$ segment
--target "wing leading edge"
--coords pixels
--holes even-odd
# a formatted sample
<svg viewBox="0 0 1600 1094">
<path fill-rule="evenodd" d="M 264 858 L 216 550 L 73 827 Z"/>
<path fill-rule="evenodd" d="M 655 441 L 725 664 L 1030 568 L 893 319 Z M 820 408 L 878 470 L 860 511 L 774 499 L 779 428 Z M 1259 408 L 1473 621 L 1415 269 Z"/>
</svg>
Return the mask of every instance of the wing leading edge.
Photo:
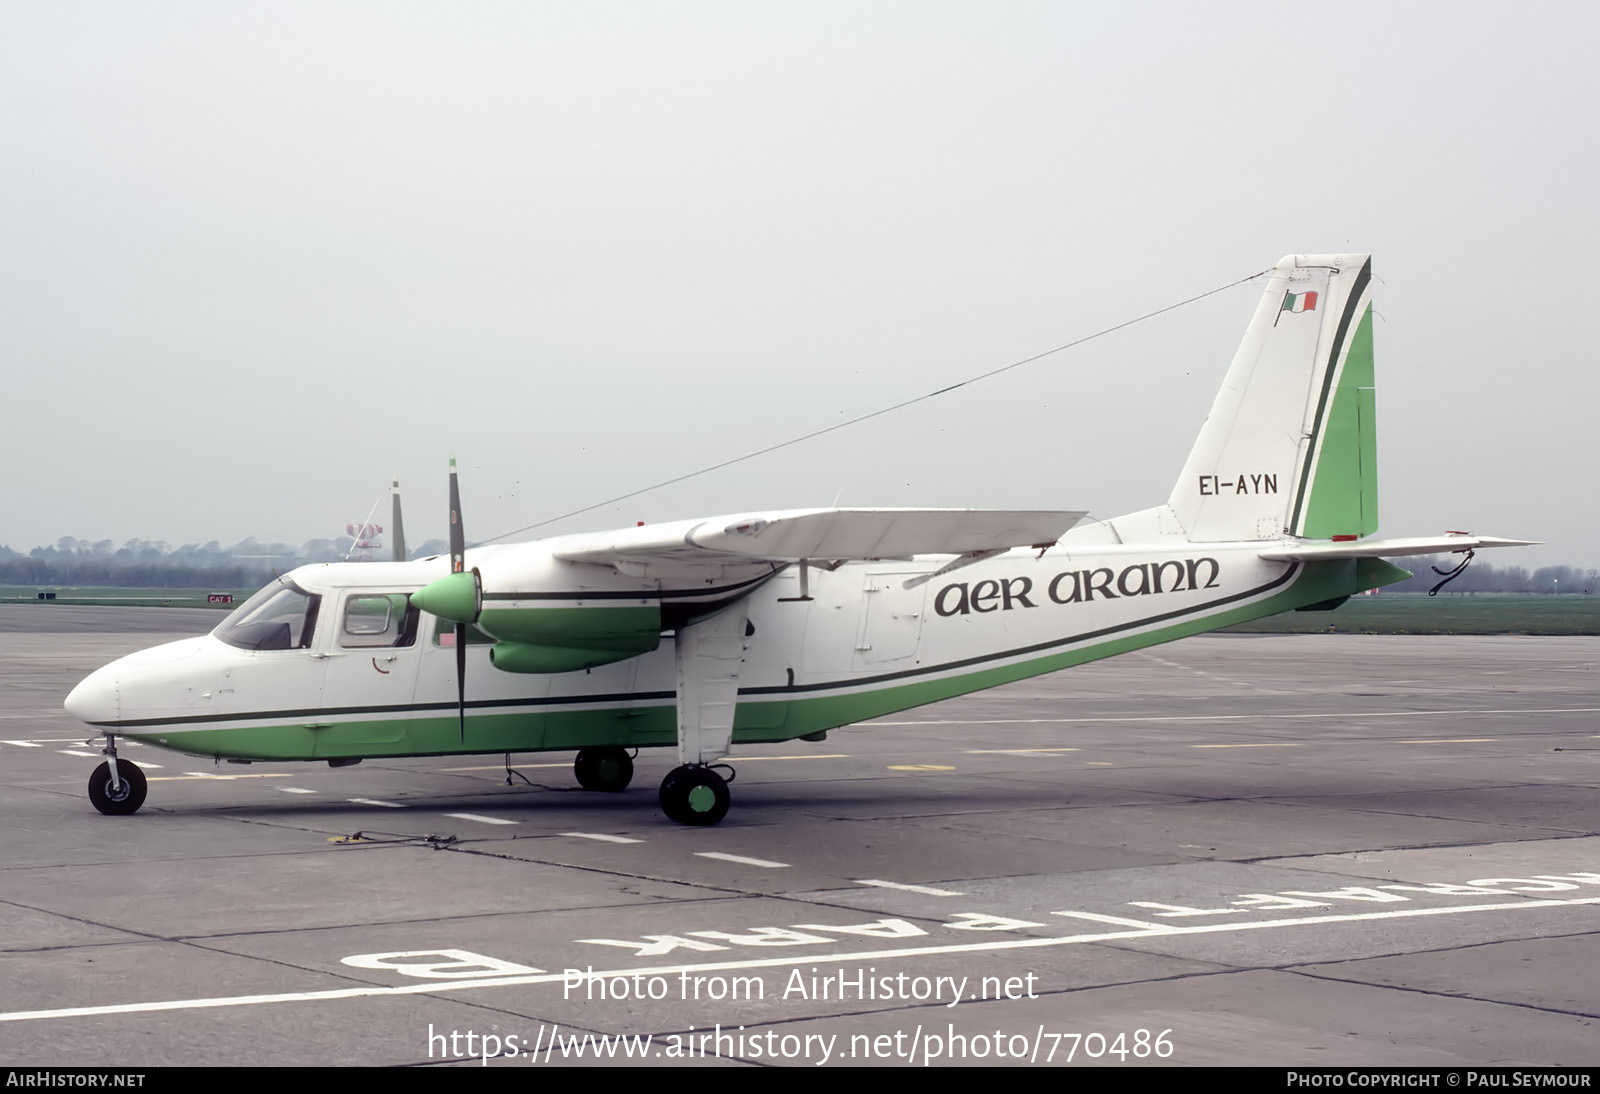
<svg viewBox="0 0 1600 1094">
<path fill-rule="evenodd" d="M 551 543 L 553 556 L 564 561 L 607 564 L 762 562 L 788 563 L 809 560 L 872 560 L 927 554 L 963 554 L 1052 545 L 1086 514 L 1079 512 L 939 509 L 836 509 L 828 508 L 741 514 L 563 537 Z"/>
</svg>

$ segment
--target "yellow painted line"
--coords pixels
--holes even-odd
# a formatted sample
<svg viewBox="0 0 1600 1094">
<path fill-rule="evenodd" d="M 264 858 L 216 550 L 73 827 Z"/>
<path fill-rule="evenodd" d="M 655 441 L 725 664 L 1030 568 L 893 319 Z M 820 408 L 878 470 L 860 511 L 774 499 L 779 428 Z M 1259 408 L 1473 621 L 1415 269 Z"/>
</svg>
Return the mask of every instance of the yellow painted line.
<svg viewBox="0 0 1600 1094">
<path fill-rule="evenodd" d="M 506 765 L 498 765 L 467 767 L 446 768 L 438 770 L 448 772 L 505 771 Z M 545 768 L 572 768 L 572 763 L 552 763 L 548 764 L 526 764 L 513 766 L 512 770 L 525 770 Z"/>
<path fill-rule="evenodd" d="M 1190 745 L 1194 748 L 1215 749 L 1238 748 L 1283 747 L 1299 747 L 1301 743 L 1273 742 L 1270 743 L 1209 744 Z"/>
<path fill-rule="evenodd" d="M 1470 739 L 1433 739 L 1401 740 L 1394 743 L 1413 744 L 1456 743 L 1475 743 L 1494 742 L 1498 740 L 1493 738 L 1474 738 Z"/>
<path fill-rule="evenodd" d="M 1094 762 L 1092 761 L 1087 763 L 1088 766 L 1113 766 L 1113 764 L 1106 762 Z"/>
<path fill-rule="evenodd" d="M 996 750 L 965 750 L 970 754 L 997 754 L 1073 752 L 1082 750 L 1080 748 L 1057 748 L 1012 749 Z"/>
<path fill-rule="evenodd" d="M 781 756 L 759 756 L 725 757 L 718 763 L 735 763 L 772 760 L 796 760 L 850 758 L 849 754 L 809 754 L 805 755 Z"/>
<path fill-rule="evenodd" d="M 957 769 L 951 766 L 935 765 L 891 765 L 886 769 L 901 771 L 951 771 Z"/>
<path fill-rule="evenodd" d="M 156 776 L 148 777 L 146 781 L 225 781 L 237 779 L 250 779 L 290 777 L 291 772 L 275 773 L 245 774 L 232 775 L 190 774 L 174 776 Z"/>
</svg>

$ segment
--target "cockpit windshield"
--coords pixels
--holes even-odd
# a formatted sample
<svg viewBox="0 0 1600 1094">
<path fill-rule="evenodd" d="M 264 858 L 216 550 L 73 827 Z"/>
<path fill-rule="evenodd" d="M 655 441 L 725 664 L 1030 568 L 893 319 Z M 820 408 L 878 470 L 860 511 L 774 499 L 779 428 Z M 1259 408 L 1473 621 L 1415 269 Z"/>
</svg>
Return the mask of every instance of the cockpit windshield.
<svg viewBox="0 0 1600 1094">
<path fill-rule="evenodd" d="M 280 579 L 258 592 L 232 613 L 211 633 L 223 642 L 241 649 L 261 651 L 310 648 L 321 597 L 307 592 L 291 580 Z"/>
</svg>

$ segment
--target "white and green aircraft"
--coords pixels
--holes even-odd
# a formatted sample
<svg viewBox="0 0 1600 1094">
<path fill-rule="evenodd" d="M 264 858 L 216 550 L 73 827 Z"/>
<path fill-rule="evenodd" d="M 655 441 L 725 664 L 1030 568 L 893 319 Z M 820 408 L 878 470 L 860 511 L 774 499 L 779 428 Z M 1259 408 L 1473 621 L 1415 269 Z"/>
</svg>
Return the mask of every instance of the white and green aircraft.
<svg viewBox="0 0 1600 1094">
<path fill-rule="evenodd" d="M 1370 260 L 1364 255 L 1287 256 L 1276 267 L 1190 456 L 1164 505 L 1080 526 L 1081 512 L 817 509 L 740 514 L 465 550 L 454 465 L 451 470 L 451 554 L 412 562 L 305 565 L 261 590 L 209 634 L 131 654 L 91 674 L 66 698 L 66 710 L 103 734 L 106 760 L 91 776 L 88 795 L 103 814 L 132 814 L 146 799 L 146 782 L 136 765 L 116 756 L 116 737 L 231 761 L 323 761 L 338 767 L 367 758 L 576 750 L 576 781 L 592 791 L 622 791 L 631 780 L 635 749 L 676 746 L 679 761 L 658 790 L 663 814 L 684 824 L 716 824 L 729 808 L 728 782 L 716 765 L 735 744 L 819 739 L 836 727 L 1285 611 L 1336 607 L 1351 595 L 1410 576 L 1383 558 L 1524 543 L 1460 533 L 1378 541 Z"/>
</svg>

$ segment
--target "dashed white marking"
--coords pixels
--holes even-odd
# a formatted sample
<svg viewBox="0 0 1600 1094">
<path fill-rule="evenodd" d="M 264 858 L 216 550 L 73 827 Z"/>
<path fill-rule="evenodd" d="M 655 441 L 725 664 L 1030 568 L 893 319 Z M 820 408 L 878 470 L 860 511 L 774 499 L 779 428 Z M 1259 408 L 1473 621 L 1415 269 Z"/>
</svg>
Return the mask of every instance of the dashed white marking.
<svg viewBox="0 0 1600 1094">
<path fill-rule="evenodd" d="M 309 789 L 294 787 L 288 787 L 280 786 L 272 788 L 283 792 L 297 794 L 311 794 L 317 792 Z"/>
<path fill-rule="evenodd" d="M 1494 743 L 1499 739 L 1489 738 L 1467 738 L 1465 739 L 1427 739 L 1401 740 L 1393 743 L 1412 744 L 1460 743 Z"/>
<path fill-rule="evenodd" d="M 632 844 L 645 842 L 638 839 L 607 834 L 576 832 L 567 832 L 560 835 L 621 844 Z"/>
<path fill-rule="evenodd" d="M 899 883 L 875 879 L 859 879 L 856 884 L 865 885 L 936 896 L 960 896 L 965 894 L 960 892 L 933 887 Z"/>
<path fill-rule="evenodd" d="M 181 775 L 171 776 L 151 776 L 149 781 L 179 781 L 196 780 L 229 781 L 239 779 L 264 779 L 290 777 L 288 772 L 233 775 L 217 775 L 199 772 L 188 772 Z"/>
<path fill-rule="evenodd" d="M 98 754 L 79 750 L 65 749 L 58 749 L 58 753 L 71 756 L 89 758 L 93 758 Z"/>
<path fill-rule="evenodd" d="M 359 804 L 392 808 L 405 808 L 406 806 L 400 803 L 364 798 L 350 798 L 346 800 L 352 803 Z"/>
<path fill-rule="evenodd" d="M 1000 749 L 978 750 L 965 750 L 970 754 L 1007 754 L 1027 756 L 1043 756 L 1060 753 L 1080 751 L 1080 748 L 1042 748 L 1040 749 Z"/>
<path fill-rule="evenodd" d="M 1110 925 L 1149 930 L 1162 933 L 1171 933 L 1180 929 L 1170 924 L 1157 924 L 1133 919 L 1079 911 L 1058 911 L 1050 914 L 1065 917 L 1077 918 Z"/>
<path fill-rule="evenodd" d="M 944 719 L 860 722 L 861 726 L 1002 725 L 1041 724 L 1079 724 L 1264 721 L 1277 720 L 1307 720 L 1337 718 L 1374 718 L 1482 715 L 1523 715 L 1553 713 L 1598 713 L 1600 707 L 1587 708 L 1544 708 L 1520 710 L 1500 709 L 1479 709 L 1371 712 L 1354 711 L 1281 714 L 1141 716 L 1105 717 L 983 719 Z"/>
<path fill-rule="evenodd" d="M 22 747 L 34 748 L 43 747 L 39 744 L 31 741 L 19 740 L 2 740 L 1 743 Z"/>
<path fill-rule="evenodd" d="M 0 1013 L 0 1022 L 244 1006 L 286 1002 L 310 1002 L 369 997 L 398 996 L 557 983 L 565 982 L 568 972 L 527 975 L 507 975 L 455 981 L 434 981 L 390 987 L 375 986 L 243 996 L 201 998 Z M 980 952 L 1038 949 L 1149 937 L 1151 930 L 1142 929 L 1044 938 L 1027 938 L 945 945 L 758 958 L 698 964 L 588 971 L 585 979 L 706 973 L 829 962 L 875 961 Z M 1284 919 L 1249 923 L 1230 922 L 1163 929 L 1161 933 L 1167 937 L 1290 928 L 1315 925 L 1462 914 L 1491 911 L 1513 913 L 1549 908 L 1600 905 L 1600 897 L 1569 900 L 1539 900 Z"/>
<path fill-rule="evenodd" d="M 493 825 L 515 825 L 517 821 L 465 813 L 452 813 L 444 815 L 451 818 Z"/>
<path fill-rule="evenodd" d="M 749 865 L 766 868 L 789 868 L 790 864 L 718 852 L 695 852 L 695 856 L 739 864 Z"/>
<path fill-rule="evenodd" d="M 1253 748 L 1270 747 L 1299 747 L 1300 743 L 1292 742 L 1260 742 L 1254 743 L 1206 744 L 1196 744 L 1189 747 L 1200 749 Z"/>
</svg>

